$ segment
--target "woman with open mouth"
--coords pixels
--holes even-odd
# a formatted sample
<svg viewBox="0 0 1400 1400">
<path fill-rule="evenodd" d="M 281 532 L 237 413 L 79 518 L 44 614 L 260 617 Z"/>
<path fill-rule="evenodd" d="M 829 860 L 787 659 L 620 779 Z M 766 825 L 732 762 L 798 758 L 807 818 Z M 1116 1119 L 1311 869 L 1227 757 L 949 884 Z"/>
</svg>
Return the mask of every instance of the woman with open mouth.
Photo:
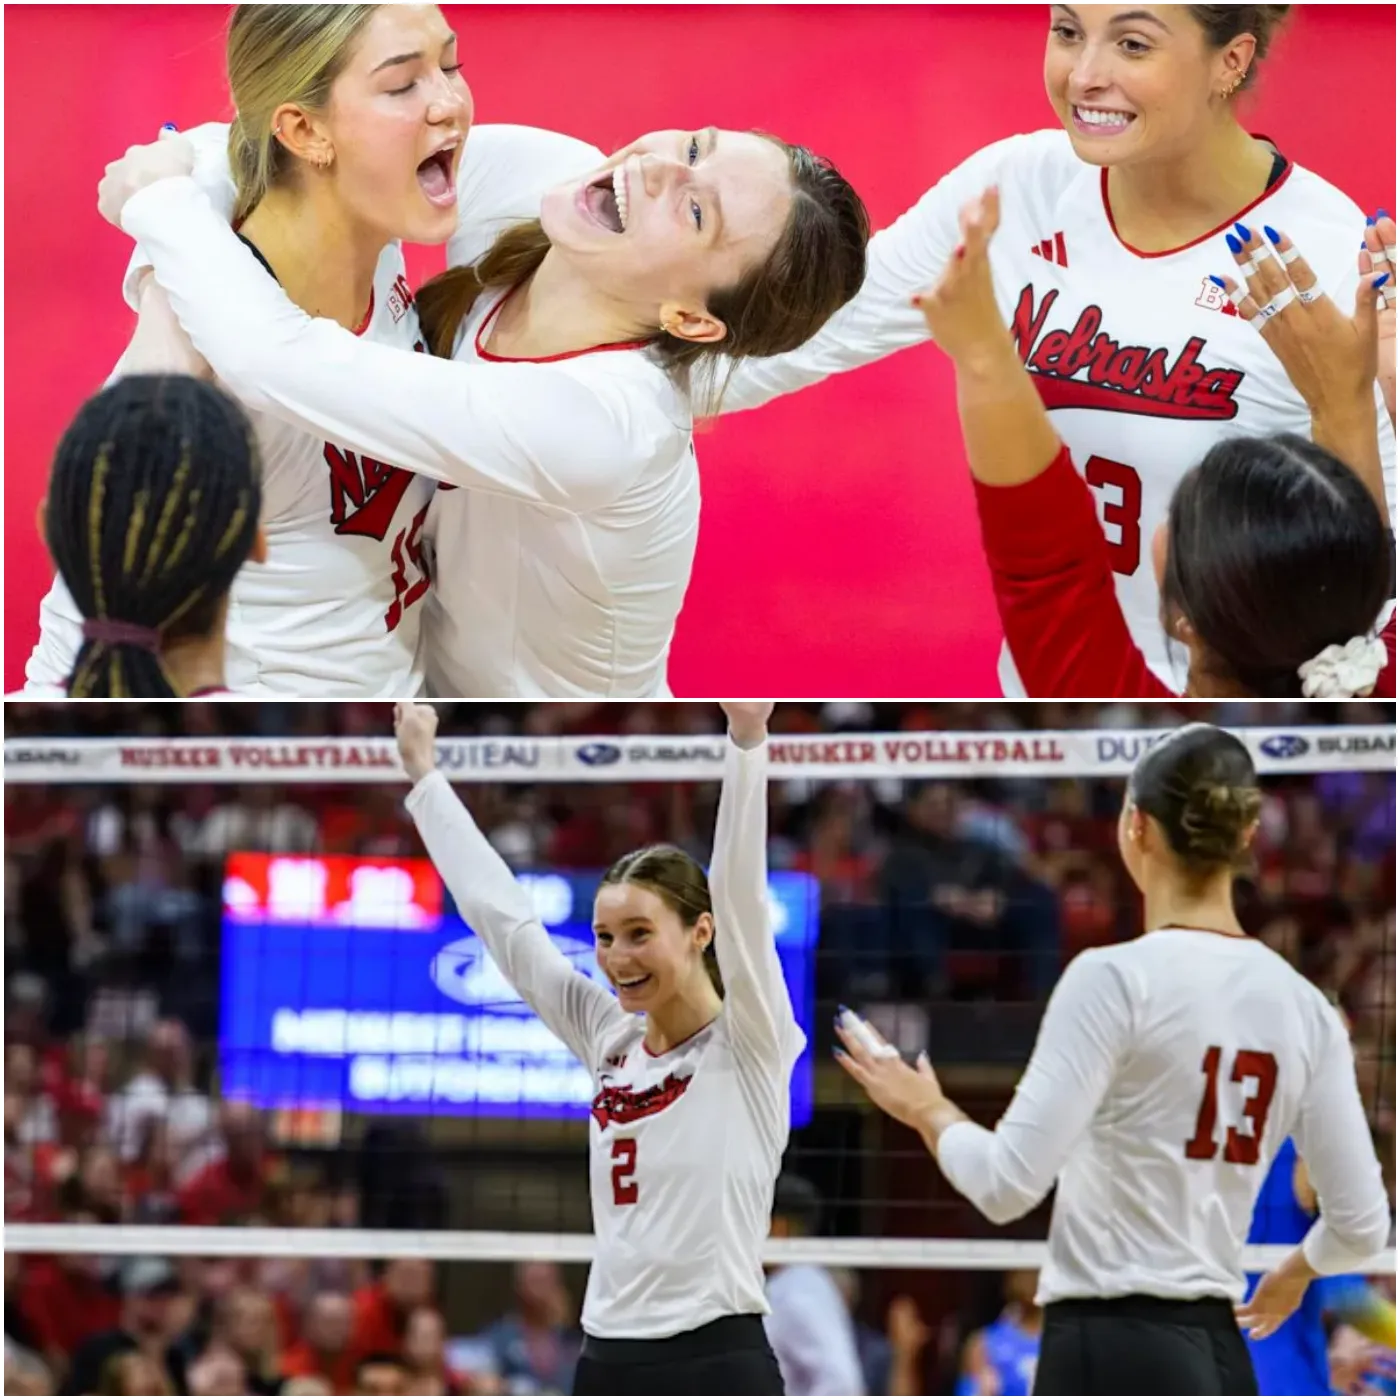
<svg viewBox="0 0 1400 1400">
<path fill-rule="evenodd" d="M 778 359 L 741 365 L 732 379 L 725 410 L 750 407 L 928 340 L 928 329 L 912 298 L 937 282 L 960 243 L 959 211 L 991 186 L 1000 189 L 1000 232 L 990 254 L 999 311 L 1078 472 L 1092 489 L 1111 552 L 1118 596 L 1133 639 L 1161 683 L 1180 691 L 1187 661 L 1159 626 L 1159 594 L 1148 550 L 1179 481 L 1225 437 L 1311 433 L 1311 411 L 1267 346 L 1241 317 L 1218 279 L 1222 259 L 1242 250 L 1269 257 L 1272 231 L 1287 230 L 1307 254 L 1323 291 L 1344 307 L 1354 299 L 1358 248 L 1364 237 L 1378 275 L 1386 270 L 1380 230 L 1385 210 L 1370 222 L 1350 198 L 1242 125 L 1237 109 L 1290 6 L 1276 5 L 1074 5 L 1051 5 L 1044 68 L 1045 89 L 1062 128 L 1009 137 L 972 155 L 870 244 L 870 271 L 859 296 L 804 347 Z M 1379 391 L 1375 408 L 1390 513 L 1394 514 L 1395 435 Z M 1007 694 L 1025 693 L 1007 650 L 1000 673 Z M 1394 280 L 1376 294 L 1394 306 Z"/>
<path fill-rule="evenodd" d="M 595 169 L 546 191 L 523 191 L 518 213 L 483 251 L 420 290 L 418 311 L 432 357 L 396 354 L 298 306 L 265 274 L 194 179 L 189 148 L 168 141 L 135 150 L 109 168 L 101 190 L 101 211 L 139 241 L 184 330 L 221 380 L 250 407 L 361 455 L 466 490 L 441 500 L 434 534 L 436 609 L 426 651 L 432 692 L 456 696 L 663 696 L 670 641 L 689 579 L 698 531 L 701 488 L 690 433 L 695 414 L 715 411 L 733 362 L 795 350 L 857 291 L 864 275 L 868 221 L 861 200 L 837 171 L 805 149 L 759 134 L 711 129 L 652 132 Z"/>
<path fill-rule="evenodd" d="M 709 874 L 679 847 L 650 846 L 621 857 L 604 875 L 593 906 L 597 965 L 617 995 L 583 973 L 552 942 L 531 900 L 436 766 L 436 713 L 430 706 L 404 703 L 396 707 L 396 737 L 406 773 L 414 785 L 406 802 L 429 853 L 463 916 L 517 993 L 589 1070 L 595 1086 L 589 1129 L 591 1198 L 596 1245 L 582 1313 L 585 1339 L 573 1393 L 599 1395 L 782 1395 L 784 1385 L 761 1319 L 767 1311 L 762 1260 L 777 1176 L 790 1131 L 790 1078 L 806 1040 L 795 1019 L 769 922 L 767 864 L 767 726 L 773 704 L 728 702 L 728 747 Z"/>
</svg>

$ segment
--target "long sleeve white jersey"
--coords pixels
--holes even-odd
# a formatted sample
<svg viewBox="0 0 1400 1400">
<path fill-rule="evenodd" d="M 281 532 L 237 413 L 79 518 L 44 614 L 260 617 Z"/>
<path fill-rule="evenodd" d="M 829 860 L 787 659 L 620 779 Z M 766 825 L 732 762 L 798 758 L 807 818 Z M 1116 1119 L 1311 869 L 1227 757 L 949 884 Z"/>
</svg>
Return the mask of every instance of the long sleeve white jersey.
<svg viewBox="0 0 1400 1400">
<path fill-rule="evenodd" d="M 246 405 L 302 432 L 346 444 L 350 451 L 465 490 L 440 500 L 433 525 L 436 603 L 429 647 L 434 692 L 462 696 L 663 696 L 670 641 L 689 580 L 698 533 L 700 494 L 687 399 L 648 350 L 605 350 L 546 361 L 502 361 L 478 343 L 501 295 L 484 295 L 463 329 L 454 361 L 404 355 L 301 312 L 256 264 L 193 179 L 159 181 L 127 202 L 122 224 L 143 245 L 183 327 L 219 377 Z M 582 180 L 590 147 L 526 128 L 474 129 L 459 197 L 468 216 L 451 249 L 455 258 L 487 246 L 482 231 L 538 214 L 540 196 L 564 168 Z M 522 180 L 522 171 L 543 169 L 551 178 Z M 488 196 L 497 180 L 509 197 Z"/>
<path fill-rule="evenodd" d="M 624 1012 L 610 993 L 581 973 L 552 945 L 530 901 L 439 772 L 417 784 L 407 802 L 431 856 L 469 926 L 479 935 L 511 985 L 591 1072 L 595 1087 L 590 1126 L 590 1181 L 596 1247 L 581 1318 L 587 1334 L 601 1338 L 655 1339 L 687 1332 L 723 1316 L 767 1313 L 761 1255 L 769 1226 L 774 1187 L 790 1128 L 790 1075 L 806 1041 L 792 1010 L 768 919 L 766 863 L 766 747 L 745 751 L 729 743 L 710 879 L 725 1000 L 718 1018 L 664 1055 L 652 1055 L 644 1045 L 645 1019 Z"/>
<path fill-rule="evenodd" d="M 1070 964 L 1050 998 L 1029 1064 L 1011 1104 L 993 1132 L 965 1121 L 943 1131 L 937 1159 L 948 1180 L 994 1223 L 1004 1224 L 1030 1211 L 1057 1182 L 1047 1264 L 1040 1274 L 1039 1302 L 1145 1294 L 1164 1298 L 1243 1297 L 1242 1256 L 1258 1191 L 1282 1141 L 1293 1135 L 1318 1193 L 1321 1212 L 1302 1245 L 1309 1264 L 1324 1275 L 1351 1271 L 1385 1247 L 1390 1227 L 1388 1200 L 1359 1094 L 1351 1045 L 1340 1016 L 1319 990 L 1270 949 L 1253 939 L 1171 927 L 1081 954 Z"/>
<path fill-rule="evenodd" d="M 948 174 L 871 243 L 862 291 L 807 344 L 781 357 L 740 362 L 725 394 L 724 411 L 749 408 L 929 339 L 926 323 L 910 297 L 936 282 L 959 240 L 958 210 L 994 183 L 1001 189 L 1001 224 L 989 252 L 998 302 L 1057 430 L 1097 498 L 1106 535 L 1112 545 L 1118 596 L 1135 642 L 1163 682 L 1179 690 L 1184 667 L 1175 663 L 1164 634 L 1149 546 L 1179 480 L 1225 437 L 1289 432 L 1310 436 L 1310 414 L 1273 352 L 1209 278 L 1236 273 L 1222 228 L 1181 248 L 1149 255 L 1126 245 L 1113 224 L 1104 170 L 1079 161 L 1065 132 L 1057 129 L 1015 136 L 986 147 Z M 1269 225 L 1291 236 L 1340 308 L 1353 306 L 1365 216 L 1349 198 L 1309 170 L 1290 164 L 1269 191 L 1237 217 L 1256 230 Z M 1378 388 L 1377 407 L 1387 494 L 1394 517 L 1395 436 Z M 1000 673 L 1007 694 L 1024 694 L 1005 650 Z"/>
</svg>

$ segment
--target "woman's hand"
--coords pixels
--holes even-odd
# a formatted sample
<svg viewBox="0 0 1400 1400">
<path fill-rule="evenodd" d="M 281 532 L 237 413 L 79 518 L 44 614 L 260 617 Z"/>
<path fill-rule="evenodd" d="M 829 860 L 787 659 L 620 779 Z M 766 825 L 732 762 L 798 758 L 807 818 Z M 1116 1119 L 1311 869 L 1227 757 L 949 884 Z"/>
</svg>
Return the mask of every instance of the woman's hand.
<svg viewBox="0 0 1400 1400">
<path fill-rule="evenodd" d="M 925 1052 L 920 1054 L 916 1067 L 909 1066 L 867 1022 L 865 1027 L 870 1043 L 847 1027 L 838 1015 L 835 1029 L 846 1050 L 835 1052 L 837 1061 L 864 1090 L 874 1103 L 886 1113 L 926 1136 L 944 1108 L 953 1108 L 944 1094 Z"/>
<path fill-rule="evenodd" d="M 736 744 L 743 748 L 753 748 L 767 738 L 767 724 L 774 710 L 774 702 L 731 702 L 720 702 L 728 721 L 729 732 Z"/>
<path fill-rule="evenodd" d="M 139 283 L 137 328 L 120 365 L 124 374 L 183 374 L 209 381 L 214 379 L 212 370 L 195 348 L 171 308 L 167 295 L 148 269 Z"/>
<path fill-rule="evenodd" d="M 1368 224 L 1365 241 L 1367 249 L 1359 254 L 1359 271 L 1363 277 L 1373 280 L 1384 272 L 1390 278 L 1381 289 L 1383 304 L 1377 315 L 1378 377 L 1392 425 L 1395 421 L 1396 356 L 1396 224 L 1386 211 L 1382 210 Z"/>
<path fill-rule="evenodd" d="M 129 147 L 124 156 L 108 165 L 98 190 L 98 207 L 102 217 L 120 228 L 122 211 L 130 198 L 149 185 L 164 179 L 189 175 L 193 172 L 195 161 L 194 145 L 187 138 L 174 131 L 164 131 L 155 143 Z"/>
<path fill-rule="evenodd" d="M 407 702 L 397 702 L 395 708 L 395 734 L 404 768 L 415 785 L 436 768 L 435 742 L 438 724 L 438 713 L 429 705 Z"/>
<path fill-rule="evenodd" d="M 937 284 L 913 300 L 922 311 L 934 340 L 960 367 L 970 366 L 989 356 L 1004 361 L 1011 348 L 1010 335 L 996 300 L 988 254 L 990 239 L 1000 224 L 999 192 L 994 186 L 962 208 L 959 217 L 963 243 L 949 259 Z"/>
<path fill-rule="evenodd" d="M 1252 230 L 1247 243 L 1231 234 L 1231 249 L 1247 284 L 1243 290 L 1233 278 L 1218 278 L 1242 317 L 1257 329 L 1283 365 L 1295 387 L 1314 413 L 1363 402 L 1374 407 L 1372 386 L 1377 376 L 1378 340 L 1377 277 L 1369 274 L 1359 279 L 1354 307 L 1349 318 L 1319 286 L 1316 275 L 1285 233 L 1266 228 L 1263 234 Z"/>
<path fill-rule="evenodd" d="M 1301 1249 L 1295 1249 L 1282 1264 L 1262 1277 L 1249 1299 L 1235 1307 L 1236 1319 L 1252 1340 L 1262 1340 L 1277 1331 L 1298 1308 L 1307 1289 L 1318 1275 L 1307 1265 Z"/>
</svg>

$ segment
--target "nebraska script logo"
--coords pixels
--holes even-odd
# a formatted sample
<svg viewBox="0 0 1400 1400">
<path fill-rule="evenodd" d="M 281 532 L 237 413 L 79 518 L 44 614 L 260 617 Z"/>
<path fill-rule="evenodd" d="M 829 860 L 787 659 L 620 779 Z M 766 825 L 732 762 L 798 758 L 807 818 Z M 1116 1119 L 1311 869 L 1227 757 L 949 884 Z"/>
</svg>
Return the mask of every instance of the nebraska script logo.
<svg viewBox="0 0 1400 1400">
<path fill-rule="evenodd" d="M 639 1091 L 618 1087 L 604 1087 L 596 1096 L 591 1105 L 591 1114 L 601 1129 L 606 1129 L 610 1122 L 625 1125 L 661 1112 L 679 1099 L 691 1082 L 690 1076 L 681 1078 L 672 1073 L 661 1083 Z"/>
<path fill-rule="evenodd" d="M 404 496 L 413 480 L 413 475 L 405 470 L 327 443 L 324 448 L 324 459 L 329 469 L 331 520 L 337 535 L 352 535 L 384 541 Z M 420 341 L 413 347 L 416 352 L 425 352 L 426 346 Z"/>
<path fill-rule="evenodd" d="M 1198 358 L 1206 343 L 1203 337 L 1192 337 L 1169 364 L 1166 349 L 1120 344 L 1102 331 L 1102 308 L 1091 304 L 1082 311 L 1073 329 L 1041 332 L 1060 291 L 1051 289 L 1036 306 L 1033 287 L 1026 285 L 1021 291 L 1011 329 L 1020 355 L 1030 372 L 1046 408 L 1083 408 L 1167 418 L 1217 421 L 1235 418 L 1239 408 L 1233 396 L 1243 378 L 1243 371 L 1203 367 Z"/>
</svg>

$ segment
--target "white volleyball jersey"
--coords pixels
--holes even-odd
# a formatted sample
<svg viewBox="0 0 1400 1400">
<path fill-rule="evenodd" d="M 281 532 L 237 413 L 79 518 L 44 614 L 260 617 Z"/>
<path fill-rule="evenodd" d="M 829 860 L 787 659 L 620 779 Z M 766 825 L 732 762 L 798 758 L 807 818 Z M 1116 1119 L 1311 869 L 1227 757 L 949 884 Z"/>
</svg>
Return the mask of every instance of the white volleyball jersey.
<svg viewBox="0 0 1400 1400">
<path fill-rule="evenodd" d="M 267 562 L 243 566 L 231 591 L 227 633 L 227 674 L 230 687 L 243 694 L 404 698 L 417 694 L 423 684 L 418 662 L 420 625 L 429 588 L 424 533 L 435 483 L 406 471 L 389 456 L 365 453 L 338 434 L 311 432 L 254 409 L 251 414 L 261 462 Z M 400 246 L 386 246 L 376 269 L 371 304 L 355 336 L 401 352 L 423 349 Z M 27 668 L 27 682 L 38 687 L 64 684 L 81 642 L 81 617 L 62 580 L 57 579 L 41 606 L 41 637 Z M 214 126 L 189 133 L 199 154 L 198 182 L 214 196 L 225 220 L 232 211 L 233 187 L 226 170 L 226 128 Z M 244 253 L 257 276 L 276 290 L 270 274 Z M 139 251 L 127 278 L 147 263 Z M 236 387 L 220 381 L 237 398 Z"/>
<path fill-rule="evenodd" d="M 582 1314 L 584 1331 L 599 1338 L 656 1339 L 692 1330 L 724 1316 L 767 1313 L 761 1255 L 769 1228 L 774 1186 L 790 1131 L 790 1074 L 806 1040 L 796 1024 L 768 921 L 766 862 L 767 746 L 744 751 L 729 743 L 710 877 L 718 956 L 726 991 L 718 1019 L 665 1055 L 652 1055 L 644 1045 L 645 1019 L 624 1012 L 609 991 L 582 973 L 551 943 L 524 891 L 438 771 L 417 784 L 407 802 L 420 834 L 469 926 L 482 938 L 507 980 L 591 1072 L 590 1179 L 596 1247 Z"/>
<path fill-rule="evenodd" d="M 1357 1084 L 1353 1052 L 1341 1017 L 1320 991 L 1274 952 L 1254 939 L 1173 927 L 1082 954 L 1071 963 L 1050 998 L 1029 1065 L 995 1132 L 964 1121 L 943 1131 L 938 1161 L 950 1182 L 994 1222 L 1002 1225 L 1030 1211 L 1057 1182 L 1046 1267 L 1041 1272 L 1038 1302 L 1144 1294 L 1174 1299 L 1244 1296 L 1242 1258 L 1256 1198 L 1281 1142 L 1293 1135 L 1320 1198 L 1321 1214 L 1302 1244 L 1310 1265 L 1323 1274 L 1353 1271 L 1386 1246 L 1390 1225 L 1388 1201 Z"/>
<path fill-rule="evenodd" d="M 870 243 L 867 278 L 859 294 L 806 345 L 781 357 L 740 363 L 725 398 L 725 411 L 746 408 L 929 339 L 926 321 L 909 298 L 935 283 L 960 240 L 958 210 L 994 183 L 1001 189 L 1001 222 L 990 253 L 998 301 L 1056 428 L 1098 498 L 1105 533 L 1112 544 L 1118 596 L 1135 642 L 1163 682 L 1179 690 L 1185 667 L 1173 665 L 1161 622 L 1149 546 L 1178 482 L 1217 443 L 1230 435 L 1310 434 L 1309 411 L 1259 332 L 1243 321 L 1210 276 L 1238 274 L 1225 240 L 1228 225 L 1184 247 L 1161 253 L 1139 253 L 1118 237 L 1107 198 L 1107 171 L 1080 161 L 1062 129 L 1003 139 L 968 158 Z M 1267 224 L 1290 235 L 1337 303 L 1348 314 L 1354 302 L 1365 216 L 1349 198 L 1309 170 L 1290 164 L 1268 192 L 1237 217 L 1256 231 Z M 1394 518 L 1395 436 L 1378 389 L 1377 408 L 1387 493 Z M 1001 675 L 1009 693 L 1022 693 L 1006 652 Z"/>
<path fill-rule="evenodd" d="M 128 201 L 122 223 L 146 248 L 177 315 L 201 353 L 241 400 L 299 429 L 350 443 L 356 451 L 463 489 L 461 501 L 445 498 L 437 509 L 435 563 L 439 599 L 431 640 L 435 693 L 459 696 L 664 696 L 670 642 L 689 579 L 698 531 L 700 495 L 687 400 L 647 349 L 610 349 L 540 361 L 502 360 L 487 353 L 477 339 L 501 294 L 484 296 L 465 326 L 456 361 L 396 354 L 298 310 L 258 269 L 190 179 L 160 181 Z M 468 143 L 486 184 L 494 161 L 518 189 L 518 143 L 511 137 L 492 144 L 477 130 Z M 547 182 L 534 188 L 533 212 Z"/>
</svg>

